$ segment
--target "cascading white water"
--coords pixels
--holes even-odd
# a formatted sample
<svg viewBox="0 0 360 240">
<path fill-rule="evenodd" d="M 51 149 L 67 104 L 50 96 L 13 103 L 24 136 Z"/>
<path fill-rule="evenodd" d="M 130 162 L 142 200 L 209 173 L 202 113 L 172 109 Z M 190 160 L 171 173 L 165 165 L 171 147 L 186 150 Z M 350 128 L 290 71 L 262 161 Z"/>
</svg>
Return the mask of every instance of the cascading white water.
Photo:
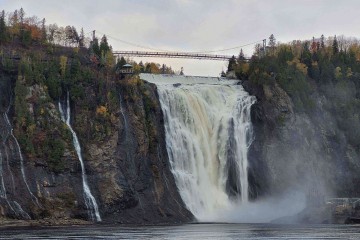
<svg viewBox="0 0 360 240">
<path fill-rule="evenodd" d="M 120 93 L 119 94 L 119 98 L 120 112 L 122 116 L 124 123 L 124 129 L 126 130 L 128 129 L 128 125 L 127 120 L 124 113 L 122 102 L 122 97 Z"/>
<path fill-rule="evenodd" d="M 73 144 L 75 149 L 81 166 L 82 176 L 82 181 L 84 194 L 84 198 L 86 206 L 89 211 L 89 214 L 91 218 L 91 220 L 96 221 L 101 221 L 100 213 L 99 212 L 97 203 L 94 197 L 91 192 L 87 181 L 87 177 L 84 164 L 82 157 L 80 144 L 78 140 L 77 136 L 71 125 L 70 121 L 71 117 L 70 114 L 70 110 L 69 93 L 67 93 L 66 110 L 66 114 L 64 113 L 63 108 L 60 102 L 58 103 L 62 121 L 67 125 L 72 134 L 73 140 Z"/>
<path fill-rule="evenodd" d="M 4 118 L 7 125 L 8 130 L 9 128 L 9 133 L 13 140 L 14 140 L 18 155 L 19 155 L 20 163 L 20 168 L 22 177 L 26 187 L 30 195 L 33 202 L 39 206 L 41 206 L 40 205 L 36 196 L 32 193 L 28 184 L 25 172 L 24 164 L 24 160 L 21 149 L 16 137 L 15 137 L 13 133 L 13 129 L 8 116 L 8 113 L 10 109 L 10 104 L 7 110 L 4 114 Z M 11 176 L 12 178 L 14 177 L 12 176 Z"/>
<path fill-rule="evenodd" d="M 218 211 L 227 210 L 248 202 L 248 177 L 247 170 L 248 166 L 247 153 L 252 140 L 252 126 L 250 116 L 250 107 L 256 101 L 255 97 L 249 95 L 237 81 L 215 78 L 141 74 L 140 78 L 156 84 L 158 89 L 159 97 L 164 116 L 167 148 L 173 174 L 181 196 L 187 207 L 199 221 L 216 221 Z"/>
<path fill-rule="evenodd" d="M 0 138 L 2 139 L 2 143 L 0 147 L 0 198 L 5 200 L 10 210 L 14 213 L 16 217 L 24 219 L 31 219 L 28 213 L 25 212 L 20 205 L 20 204 L 15 201 L 8 198 L 8 189 L 6 189 L 5 180 L 5 173 L 11 174 L 10 176 L 12 187 L 12 194 L 16 193 L 14 178 L 9 162 L 8 148 L 12 149 L 14 142 L 16 149 L 16 154 L 19 155 L 21 175 L 27 190 L 29 193 L 32 200 L 39 206 L 38 200 L 31 191 L 26 178 L 24 166 L 24 160 L 21 151 L 20 147 L 15 136 L 14 137 L 12 126 L 8 117 L 8 113 L 10 109 L 10 103 L 6 111 L 2 114 L 2 118 L 0 122 Z M 14 140 L 13 142 L 9 141 L 9 137 Z M 5 165 L 7 169 L 3 166 Z"/>
</svg>

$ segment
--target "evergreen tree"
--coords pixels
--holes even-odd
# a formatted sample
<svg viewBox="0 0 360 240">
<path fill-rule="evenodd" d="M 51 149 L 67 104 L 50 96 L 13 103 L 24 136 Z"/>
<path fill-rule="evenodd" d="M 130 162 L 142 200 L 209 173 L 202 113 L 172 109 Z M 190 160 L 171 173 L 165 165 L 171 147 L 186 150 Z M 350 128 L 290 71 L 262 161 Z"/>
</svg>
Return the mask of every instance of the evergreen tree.
<svg viewBox="0 0 360 240">
<path fill-rule="evenodd" d="M 151 73 L 151 65 L 148 63 L 147 62 L 145 69 L 145 73 Z"/>
<path fill-rule="evenodd" d="M 124 66 L 126 63 L 127 65 L 127 63 L 124 57 L 120 57 L 122 58 L 118 59 L 116 66 L 117 69 L 123 68 L 121 67 Z"/>
<path fill-rule="evenodd" d="M 229 59 L 228 68 L 227 72 L 228 71 L 229 72 L 234 70 L 236 65 L 236 59 L 234 55 Z"/>
<path fill-rule="evenodd" d="M 339 53 L 339 49 L 338 42 L 336 36 L 336 34 L 333 41 L 332 50 L 333 48 L 333 54 L 335 55 Z"/>
<path fill-rule="evenodd" d="M 21 28 L 23 28 L 24 21 L 25 13 L 22 7 L 21 10 L 20 8 L 18 15 L 19 13 L 20 25 L 21 23 Z"/>
<path fill-rule="evenodd" d="M 75 60 L 72 60 L 70 67 L 70 75 L 71 79 L 74 79 L 76 81 L 80 71 L 81 64 L 79 60 L 77 59 L 73 59 Z"/>
<path fill-rule="evenodd" d="M 79 38 L 79 47 L 84 47 L 85 45 L 85 36 L 83 28 L 81 28 L 81 30 Z"/>
<path fill-rule="evenodd" d="M 321 38 L 321 44 L 320 44 L 322 49 L 326 48 L 325 47 L 324 39 L 324 35 L 322 33 Z"/>
<path fill-rule="evenodd" d="M 26 39 L 23 38 L 27 38 L 26 37 L 24 33 L 24 22 L 25 12 L 23 8 L 20 8 L 19 12 L 20 26 L 20 38 L 23 44 L 26 40 Z"/>
<path fill-rule="evenodd" d="M 275 53 L 276 39 L 272 33 L 269 38 L 269 45 L 271 49 L 271 53 L 273 54 Z"/>
<path fill-rule="evenodd" d="M 292 52 L 291 48 L 282 46 L 283 47 L 280 47 L 278 52 L 277 55 L 278 60 L 279 64 L 285 64 L 289 61 L 293 60 L 294 56 L 293 52 Z"/>
<path fill-rule="evenodd" d="M 21 43 L 25 46 L 29 46 L 31 43 L 32 39 L 31 35 L 31 31 L 23 31 L 22 36 Z"/>
<path fill-rule="evenodd" d="M 140 61 L 139 64 L 140 69 L 140 73 L 144 73 L 144 65 L 142 61 Z"/>
<path fill-rule="evenodd" d="M 245 57 L 242 49 L 241 48 L 238 58 L 239 63 L 240 61 L 244 61 L 245 59 Z"/>
<path fill-rule="evenodd" d="M 5 20 L 5 13 L 4 9 L 1 13 L 0 18 L 0 43 L 2 43 L 6 42 L 7 38 L 7 30 Z"/>
<path fill-rule="evenodd" d="M 18 24 L 19 23 L 18 10 L 15 10 L 11 17 L 10 18 L 10 24 L 12 27 L 16 27 Z"/>
<path fill-rule="evenodd" d="M 271 47 L 275 47 L 276 41 L 276 39 L 272 33 L 269 38 L 269 46 Z"/>
<path fill-rule="evenodd" d="M 28 39 L 27 40 L 27 36 L 25 36 L 24 21 L 25 13 L 23 9 L 24 8 L 21 8 L 18 13 L 18 15 L 20 22 L 20 28 L 19 32 L 20 34 L 20 38 L 22 42 L 22 43 L 26 45 L 25 43 L 26 43 Z"/>
<path fill-rule="evenodd" d="M 42 20 L 41 29 L 42 41 L 45 42 L 47 41 L 47 36 L 46 27 L 45 25 L 46 21 L 44 17 Z"/>
<path fill-rule="evenodd" d="M 307 67 L 311 67 L 312 61 L 312 57 L 311 53 L 309 49 L 309 43 L 310 42 L 306 41 L 303 47 L 303 51 L 301 55 L 301 62 L 307 65 Z"/>
<path fill-rule="evenodd" d="M 92 42 L 91 47 L 92 50 L 94 54 L 98 56 L 99 58 L 101 54 L 99 45 L 98 40 L 96 37 Z"/>
<path fill-rule="evenodd" d="M 106 54 L 106 51 L 107 53 L 110 49 L 110 48 L 108 44 L 107 38 L 104 34 L 103 36 L 100 43 L 100 53 L 102 53 Z"/>
<path fill-rule="evenodd" d="M 11 28 L 9 28 L 11 35 L 12 42 L 13 41 L 19 37 L 19 31 L 20 33 L 19 25 L 18 10 L 15 10 L 13 14 L 10 17 L 9 21 Z"/>
<path fill-rule="evenodd" d="M 22 7 L 19 11 L 16 10 L 12 18 L 13 29 L 15 29 L 16 30 L 12 32 L 16 34 L 17 30 L 19 34 L 19 39 L 21 42 L 23 46 L 28 46 L 31 44 L 32 40 L 31 31 L 26 29 L 25 28 L 25 21 L 24 23 L 25 16 L 25 12 Z"/>
</svg>

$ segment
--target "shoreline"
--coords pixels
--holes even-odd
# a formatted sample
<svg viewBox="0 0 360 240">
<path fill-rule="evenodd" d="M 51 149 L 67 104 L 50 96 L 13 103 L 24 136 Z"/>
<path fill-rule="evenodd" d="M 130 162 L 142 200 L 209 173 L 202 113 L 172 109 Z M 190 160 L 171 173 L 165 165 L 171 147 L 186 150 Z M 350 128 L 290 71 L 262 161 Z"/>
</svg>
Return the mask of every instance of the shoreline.
<svg viewBox="0 0 360 240">
<path fill-rule="evenodd" d="M 168 226 L 195 225 L 250 225 L 268 225 L 281 226 L 285 225 L 290 226 L 301 226 L 324 225 L 358 225 L 358 224 L 342 222 L 326 223 L 305 223 L 303 222 L 293 223 L 282 221 L 277 222 L 257 223 L 242 223 L 220 222 L 199 222 L 177 223 L 163 223 L 159 224 L 153 223 L 152 224 L 138 223 L 131 224 L 127 223 L 115 223 L 103 222 L 99 223 L 87 221 L 79 219 L 52 219 L 30 220 L 0 219 L 0 230 L 21 230 L 28 229 L 33 230 L 47 228 L 54 228 L 77 227 L 112 227 L 116 226 L 123 227 L 147 227 L 155 226 L 153 227 Z"/>
<path fill-rule="evenodd" d="M 0 219 L 0 230 L 9 229 L 24 228 L 28 228 L 55 227 L 76 226 L 86 226 L 95 225 L 96 223 L 91 222 L 79 219 L 51 219 L 31 220 L 27 220 L 5 219 Z"/>
</svg>

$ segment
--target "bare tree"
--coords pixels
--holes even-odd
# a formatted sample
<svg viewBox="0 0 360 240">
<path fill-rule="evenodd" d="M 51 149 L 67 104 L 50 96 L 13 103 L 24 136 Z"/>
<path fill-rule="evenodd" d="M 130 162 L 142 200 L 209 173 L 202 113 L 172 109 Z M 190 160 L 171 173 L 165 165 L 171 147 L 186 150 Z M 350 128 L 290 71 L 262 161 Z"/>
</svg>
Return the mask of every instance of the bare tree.
<svg viewBox="0 0 360 240">
<path fill-rule="evenodd" d="M 47 26 L 47 32 L 48 40 L 50 43 L 54 43 L 55 39 L 55 35 L 58 30 L 58 27 L 56 23 L 55 24 L 51 24 Z"/>
<path fill-rule="evenodd" d="M 55 32 L 54 38 L 55 42 L 55 44 L 61 45 L 65 45 L 66 43 L 66 38 L 65 31 L 64 27 L 59 27 Z"/>
</svg>

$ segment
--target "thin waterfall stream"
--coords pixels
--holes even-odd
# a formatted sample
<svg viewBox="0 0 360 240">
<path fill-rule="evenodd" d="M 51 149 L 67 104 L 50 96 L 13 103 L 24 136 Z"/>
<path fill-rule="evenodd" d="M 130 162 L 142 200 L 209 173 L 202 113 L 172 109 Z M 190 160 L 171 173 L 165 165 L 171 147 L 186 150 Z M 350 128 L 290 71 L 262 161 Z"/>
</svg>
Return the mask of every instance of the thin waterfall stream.
<svg viewBox="0 0 360 240">
<path fill-rule="evenodd" d="M 35 195 L 31 191 L 25 173 L 24 158 L 23 158 L 20 146 L 14 134 L 13 133 L 13 129 L 8 116 L 10 110 L 11 100 L 12 100 L 10 96 L 9 104 L 4 113 L 2 113 L 0 137 L 2 141 L 0 149 L 0 198 L 4 199 L 9 207 L 10 210 L 14 213 L 17 218 L 26 219 L 31 219 L 28 213 L 25 212 L 18 202 L 12 199 L 9 199 L 8 196 L 9 191 L 6 187 L 5 180 L 5 174 L 9 174 L 10 176 L 12 190 L 11 194 L 12 196 L 16 194 L 15 184 L 14 180 L 14 176 L 9 163 L 9 157 L 8 150 L 12 151 L 12 150 L 15 145 L 16 152 L 14 156 L 18 157 L 20 164 L 20 170 L 22 179 L 29 194 L 32 201 L 38 206 L 40 206 L 38 200 Z M 14 153 L 10 153 L 11 155 Z"/>
<path fill-rule="evenodd" d="M 92 194 L 87 181 L 87 177 L 83 160 L 81 151 L 81 147 L 75 131 L 73 129 L 70 122 L 71 117 L 70 115 L 71 111 L 70 110 L 70 106 L 69 93 L 67 93 L 67 97 L 66 104 L 65 108 L 63 108 L 63 107 L 60 101 L 59 101 L 58 105 L 61 116 L 62 121 L 67 125 L 72 134 L 73 140 L 73 144 L 75 149 L 81 166 L 82 176 L 82 183 L 84 192 L 84 196 L 85 204 L 89 212 L 89 217 L 90 215 L 91 220 L 99 222 L 101 219 L 97 203 L 93 195 Z M 65 109 L 67 109 L 65 113 L 63 109 Z"/>
<path fill-rule="evenodd" d="M 12 139 L 14 140 L 18 155 L 19 155 L 20 165 L 20 169 L 22 177 L 23 180 L 28 192 L 29 193 L 32 200 L 37 206 L 41 206 L 40 205 L 37 198 L 32 192 L 27 181 L 24 164 L 24 160 L 22 152 L 19 144 L 18 141 L 13 132 L 13 128 L 10 122 L 8 115 L 10 108 L 10 104 L 4 114 L 4 118 L 6 123 L 9 130 L 9 133 Z"/>
</svg>

